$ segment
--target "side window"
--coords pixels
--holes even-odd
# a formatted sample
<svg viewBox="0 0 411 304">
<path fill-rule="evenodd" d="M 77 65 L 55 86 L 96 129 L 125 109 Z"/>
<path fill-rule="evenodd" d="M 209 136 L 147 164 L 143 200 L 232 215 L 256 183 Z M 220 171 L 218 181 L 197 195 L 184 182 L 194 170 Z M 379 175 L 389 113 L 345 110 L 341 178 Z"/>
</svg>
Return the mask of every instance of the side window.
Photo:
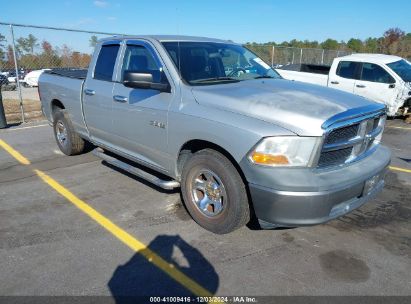
<svg viewBox="0 0 411 304">
<path fill-rule="evenodd" d="M 112 81 L 112 78 L 116 59 L 119 48 L 119 45 L 103 45 L 99 53 L 96 64 L 94 72 L 94 79 L 102 80 L 107 81 Z"/>
<path fill-rule="evenodd" d="M 151 51 L 146 48 L 147 47 L 136 45 L 128 45 L 125 52 L 124 57 L 122 69 L 122 80 L 125 71 L 142 72 L 140 73 L 149 72 L 154 72 L 153 75 L 158 77 L 161 75 L 158 72 L 160 69 Z M 152 79 L 156 82 L 160 82 L 161 79 Z"/>
<path fill-rule="evenodd" d="M 340 61 L 340 62 L 337 68 L 336 74 L 341 77 L 351 79 L 355 79 L 355 75 L 357 66 L 358 65 L 356 62 L 346 61 Z"/>
<path fill-rule="evenodd" d="M 363 63 L 361 76 L 361 80 L 373 82 L 384 83 L 395 83 L 395 81 L 391 75 L 388 72 L 378 65 L 369 63 Z"/>
</svg>

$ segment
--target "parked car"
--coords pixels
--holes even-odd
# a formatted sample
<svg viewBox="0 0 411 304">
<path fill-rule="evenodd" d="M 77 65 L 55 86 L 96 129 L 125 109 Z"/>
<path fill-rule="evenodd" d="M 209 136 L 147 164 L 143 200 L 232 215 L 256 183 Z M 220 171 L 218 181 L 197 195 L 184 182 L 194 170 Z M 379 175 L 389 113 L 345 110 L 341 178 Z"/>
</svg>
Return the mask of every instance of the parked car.
<svg viewBox="0 0 411 304">
<path fill-rule="evenodd" d="M 322 85 L 348 92 L 365 97 L 369 99 L 387 105 L 389 116 L 403 115 L 407 114 L 411 107 L 411 64 L 406 60 L 396 56 L 379 54 L 354 54 L 334 59 L 331 67 L 305 64 L 286 66 L 276 70 L 280 75 L 286 79 Z"/>
<path fill-rule="evenodd" d="M 8 73 L 6 72 L 0 72 L 0 82 L 1 90 L 4 91 L 12 91 L 16 90 L 16 84 L 14 83 L 10 83 L 9 80 Z"/>
<path fill-rule="evenodd" d="M 165 189 L 181 188 L 184 203 L 192 218 L 203 227 L 215 233 L 228 233 L 242 226 L 250 220 L 250 215 L 255 214 L 263 228 L 283 226 L 299 226 L 319 224 L 341 216 L 359 207 L 380 192 L 384 184 L 384 175 L 390 162 L 390 151 L 380 143 L 386 117 L 385 106 L 355 95 L 323 87 L 284 80 L 268 65 L 256 55 L 239 44 L 215 39 L 178 36 L 132 36 L 106 38 L 97 45 L 88 71 L 48 71 L 40 75 L 39 88 L 43 112 L 53 126 L 56 141 L 63 154 L 72 155 L 83 152 L 86 140 L 98 146 L 94 154 L 111 164 Z"/>
<path fill-rule="evenodd" d="M 2 85 L 6 85 L 8 84 L 8 80 L 7 76 L 6 76 L 2 74 L 0 74 L 0 86 Z"/>
<path fill-rule="evenodd" d="M 24 82 L 25 86 L 32 87 L 36 87 L 38 86 L 38 82 L 40 75 L 46 70 L 50 70 L 48 69 L 43 69 L 41 70 L 35 70 L 28 73 L 27 74 L 24 78 Z"/>
<path fill-rule="evenodd" d="M 16 83 L 16 77 L 17 79 L 15 71 L 9 71 L 8 73 L 7 71 L 7 76 L 9 84 L 10 83 Z"/>
</svg>

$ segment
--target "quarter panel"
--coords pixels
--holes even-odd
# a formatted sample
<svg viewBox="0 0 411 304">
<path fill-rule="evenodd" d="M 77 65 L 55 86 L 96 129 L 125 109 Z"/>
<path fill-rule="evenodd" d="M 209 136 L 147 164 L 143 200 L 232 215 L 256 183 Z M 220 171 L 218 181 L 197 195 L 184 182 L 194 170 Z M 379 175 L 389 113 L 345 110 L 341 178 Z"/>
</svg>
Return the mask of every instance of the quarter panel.
<svg viewBox="0 0 411 304">
<path fill-rule="evenodd" d="M 81 93 L 83 84 L 83 80 L 79 79 L 64 77 L 56 75 L 52 75 L 47 73 L 42 73 L 39 80 L 41 101 L 47 118 L 51 123 L 52 119 L 52 100 L 58 100 L 63 104 L 66 109 L 76 131 L 83 134 L 86 130 L 83 119 L 81 104 Z"/>
</svg>

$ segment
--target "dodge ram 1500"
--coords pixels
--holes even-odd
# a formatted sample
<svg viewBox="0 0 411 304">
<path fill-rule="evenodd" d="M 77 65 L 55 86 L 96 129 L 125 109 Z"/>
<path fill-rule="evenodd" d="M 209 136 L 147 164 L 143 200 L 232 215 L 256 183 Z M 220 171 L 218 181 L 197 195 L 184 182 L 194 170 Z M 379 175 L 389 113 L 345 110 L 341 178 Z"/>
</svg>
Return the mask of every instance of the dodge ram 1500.
<svg viewBox="0 0 411 304">
<path fill-rule="evenodd" d="M 90 142 L 97 147 L 93 153 L 111 164 L 142 178 L 164 189 L 180 188 L 186 209 L 198 224 L 214 233 L 227 233 L 245 225 L 254 214 L 263 228 L 283 226 L 302 226 L 323 223 L 347 213 L 367 202 L 383 188 L 385 171 L 390 161 L 390 151 L 380 143 L 386 117 L 385 106 L 339 90 L 285 80 L 259 57 L 239 44 L 210 38 L 175 36 L 124 36 L 107 38 L 98 42 L 88 70 L 53 70 L 42 73 L 39 80 L 39 89 L 43 112 L 52 125 L 58 146 L 67 156 L 84 152 L 85 143 Z"/>
</svg>

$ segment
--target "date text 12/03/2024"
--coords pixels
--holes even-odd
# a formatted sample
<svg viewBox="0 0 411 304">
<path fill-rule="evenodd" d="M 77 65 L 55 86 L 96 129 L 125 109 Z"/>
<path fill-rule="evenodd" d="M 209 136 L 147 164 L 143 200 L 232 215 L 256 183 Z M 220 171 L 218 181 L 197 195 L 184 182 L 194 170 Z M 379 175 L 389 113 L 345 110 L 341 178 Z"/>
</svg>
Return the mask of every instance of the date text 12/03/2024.
<svg viewBox="0 0 411 304">
<path fill-rule="evenodd" d="M 192 297 L 186 296 L 188 297 L 150 297 L 150 303 L 258 303 L 255 297 L 242 296 L 222 297 Z"/>
</svg>

